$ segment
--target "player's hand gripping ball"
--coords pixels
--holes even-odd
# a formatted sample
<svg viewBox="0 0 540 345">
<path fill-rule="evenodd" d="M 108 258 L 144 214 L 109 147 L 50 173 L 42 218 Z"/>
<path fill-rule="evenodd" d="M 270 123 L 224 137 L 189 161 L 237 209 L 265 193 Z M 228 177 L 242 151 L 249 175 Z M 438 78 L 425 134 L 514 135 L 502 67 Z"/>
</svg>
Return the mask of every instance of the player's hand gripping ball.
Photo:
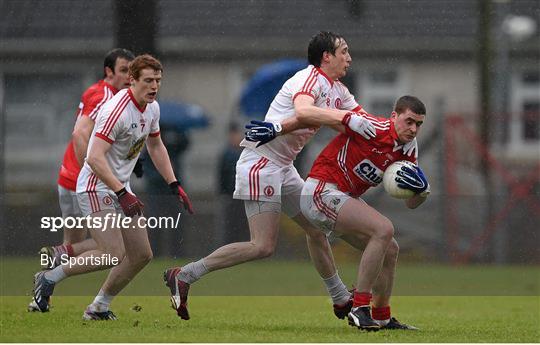
<svg viewBox="0 0 540 345">
<path fill-rule="evenodd" d="M 424 194 L 429 189 L 429 185 L 423 173 L 419 167 L 408 161 L 397 161 L 389 166 L 384 173 L 383 178 L 383 186 L 387 193 L 391 196 L 398 199 L 407 199 L 417 194 Z"/>
</svg>

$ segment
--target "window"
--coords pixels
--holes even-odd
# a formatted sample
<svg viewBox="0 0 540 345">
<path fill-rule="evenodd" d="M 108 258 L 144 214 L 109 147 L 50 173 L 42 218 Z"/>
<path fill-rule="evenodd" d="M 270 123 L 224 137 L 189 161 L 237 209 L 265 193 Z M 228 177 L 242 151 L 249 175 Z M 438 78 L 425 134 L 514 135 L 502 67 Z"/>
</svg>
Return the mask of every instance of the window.
<svg viewBox="0 0 540 345">
<path fill-rule="evenodd" d="M 523 103 L 523 111 L 522 115 L 523 123 L 523 136 L 526 141 L 534 140 L 538 141 L 540 138 L 540 101 L 527 101 Z"/>
<path fill-rule="evenodd" d="M 406 84 L 403 72 L 400 67 L 395 67 L 389 68 L 385 66 L 376 66 L 378 67 L 367 68 L 359 73 L 357 79 L 358 89 L 356 93 L 358 103 L 362 105 L 366 111 L 372 114 L 380 116 L 387 117 L 391 114 L 395 102 L 398 97 L 404 94 Z"/>
<path fill-rule="evenodd" d="M 537 67 L 531 68 L 526 67 L 513 71 L 512 75 L 510 88 L 509 111 L 509 141 L 508 149 L 514 154 L 521 155 L 538 155 L 538 149 L 540 142 L 540 71 Z"/>
</svg>

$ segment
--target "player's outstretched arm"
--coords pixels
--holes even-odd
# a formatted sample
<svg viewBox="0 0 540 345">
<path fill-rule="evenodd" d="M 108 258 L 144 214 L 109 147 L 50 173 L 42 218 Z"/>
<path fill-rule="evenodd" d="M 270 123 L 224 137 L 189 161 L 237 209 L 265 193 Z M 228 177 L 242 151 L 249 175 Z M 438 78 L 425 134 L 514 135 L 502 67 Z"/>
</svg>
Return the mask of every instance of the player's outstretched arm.
<svg viewBox="0 0 540 345">
<path fill-rule="evenodd" d="M 313 97 L 305 95 L 298 95 L 294 101 L 295 114 L 297 119 L 304 128 L 325 125 L 329 126 L 341 124 L 343 117 L 350 111 L 344 110 L 322 108 L 315 106 Z"/>
<path fill-rule="evenodd" d="M 94 127 L 94 121 L 88 116 L 83 115 L 78 118 L 75 125 L 73 130 L 72 137 L 73 146 L 76 158 L 80 167 L 82 167 L 84 163 L 84 159 L 87 153 L 88 143 Z"/>
<path fill-rule="evenodd" d="M 294 102 L 296 115 L 295 117 L 300 123 L 303 128 L 323 125 L 331 127 L 338 131 L 343 133 L 345 125 L 353 131 L 359 134 L 368 140 L 376 136 L 376 131 L 374 125 L 363 114 L 354 112 L 348 110 L 328 109 L 320 108 L 315 106 L 313 98 L 305 95 L 299 95 Z"/>
</svg>

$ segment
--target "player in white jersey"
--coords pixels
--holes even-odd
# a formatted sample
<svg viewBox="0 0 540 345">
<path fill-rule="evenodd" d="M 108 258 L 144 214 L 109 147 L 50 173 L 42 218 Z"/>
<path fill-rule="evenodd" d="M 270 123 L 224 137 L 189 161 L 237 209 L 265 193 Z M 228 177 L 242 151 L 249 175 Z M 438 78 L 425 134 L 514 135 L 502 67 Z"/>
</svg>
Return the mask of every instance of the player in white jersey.
<svg viewBox="0 0 540 345">
<path fill-rule="evenodd" d="M 129 179 L 141 150 L 145 144 L 155 166 L 189 212 L 193 212 L 189 199 L 174 175 L 167 151 L 159 134 L 159 105 L 155 101 L 162 77 L 162 64 L 150 55 L 140 55 L 129 66 L 130 88 L 118 92 L 110 101 L 105 104 L 99 114 L 88 146 L 87 157 L 77 181 L 77 196 L 83 216 L 100 217 L 104 225 L 111 213 L 123 214 L 128 217 L 128 224 L 111 223 L 108 228 L 97 228 L 89 231 L 97 244 L 97 249 L 85 252 L 74 259 L 74 263 L 63 264 L 48 272 L 40 272 L 35 275 L 34 298 L 41 311 L 47 311 L 49 307 L 49 299 L 56 283 L 69 276 L 113 267 L 95 299 L 87 308 L 83 315 L 84 320 L 113 320 L 117 318 L 108 308 L 114 296 L 118 294 L 151 259 L 152 255 L 146 228 L 138 220 L 142 214 L 143 204 L 130 190 Z M 90 258 L 101 258 L 101 260 L 87 260 Z"/>
<path fill-rule="evenodd" d="M 338 318 L 344 318 L 351 307 L 350 294 L 337 273 L 329 244 L 325 236 L 309 223 L 300 212 L 300 195 L 304 182 L 292 164 L 296 156 L 321 125 L 339 125 L 347 113 L 363 111 L 345 86 L 337 80 L 347 73 L 351 59 L 346 41 L 341 36 L 328 32 L 321 32 L 311 39 L 308 49 L 308 60 L 310 65 L 287 81 L 272 102 L 265 119 L 270 127 L 265 127 L 263 121 L 260 128 L 252 128 L 252 132 L 270 130 L 275 134 L 281 130 L 280 122 L 295 115 L 314 127 L 294 131 L 290 127 L 282 129 L 290 133 L 278 137 L 263 147 L 245 140 L 240 144 L 245 148 L 239 159 L 236 169 L 236 186 L 233 198 L 244 200 L 250 229 L 251 240 L 247 242 L 231 243 L 218 249 L 206 257 L 181 267 L 171 268 L 165 271 L 164 279 L 171 292 L 171 300 L 174 308 L 182 319 L 189 319 L 187 300 L 190 285 L 208 272 L 267 257 L 273 254 L 277 242 L 281 209 L 307 232 L 309 250 L 318 271 L 325 283 L 334 303 L 334 312 Z M 349 127 L 369 139 L 375 135 L 375 130 L 369 121 L 361 116 L 355 116 Z"/>
<path fill-rule="evenodd" d="M 86 154 L 89 141 L 97 115 L 104 104 L 109 100 L 121 89 L 129 87 L 128 64 L 136 57 L 128 49 L 116 48 L 107 53 L 104 60 L 104 78 L 91 86 L 84 92 L 81 98 L 71 139 L 66 147 L 58 178 L 58 188 L 59 200 L 62 217 L 77 217 L 81 216 L 76 194 L 77 179 Z M 87 238 L 87 230 L 64 228 L 63 241 L 62 245 L 42 247 L 40 251 L 40 256 L 47 255 L 47 264 L 44 268 L 51 269 L 55 267 L 53 263 L 58 265 L 62 255 L 76 256 L 88 250 L 95 249 L 95 241 Z"/>
</svg>

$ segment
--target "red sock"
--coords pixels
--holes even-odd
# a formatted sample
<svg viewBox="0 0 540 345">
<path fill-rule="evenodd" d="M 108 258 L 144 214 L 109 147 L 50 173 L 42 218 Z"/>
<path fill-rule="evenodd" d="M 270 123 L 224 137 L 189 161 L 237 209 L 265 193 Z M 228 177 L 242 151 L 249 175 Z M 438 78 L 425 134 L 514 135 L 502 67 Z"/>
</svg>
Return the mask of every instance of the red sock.
<svg viewBox="0 0 540 345">
<path fill-rule="evenodd" d="M 66 249 L 67 253 L 69 257 L 73 257 L 74 255 L 73 249 L 71 244 L 67 244 L 65 245 L 64 245 Z"/>
<path fill-rule="evenodd" d="M 391 314 L 390 310 L 390 306 L 387 306 L 383 307 L 373 307 L 372 310 L 372 318 L 375 320 L 386 320 L 390 319 Z"/>
<path fill-rule="evenodd" d="M 365 306 L 369 306 L 372 296 L 372 294 L 368 292 L 362 292 L 354 291 L 353 298 L 353 307 Z"/>
</svg>

